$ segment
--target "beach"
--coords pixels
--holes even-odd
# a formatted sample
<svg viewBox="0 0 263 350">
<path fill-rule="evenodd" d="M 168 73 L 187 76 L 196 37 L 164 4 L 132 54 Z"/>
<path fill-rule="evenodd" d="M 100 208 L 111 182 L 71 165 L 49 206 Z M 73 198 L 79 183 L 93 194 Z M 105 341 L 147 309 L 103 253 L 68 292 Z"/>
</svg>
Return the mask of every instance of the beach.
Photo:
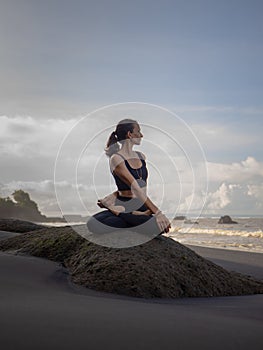
<svg viewBox="0 0 263 350">
<path fill-rule="evenodd" d="M 75 349 L 183 349 L 261 349 L 263 345 L 262 329 L 263 313 L 263 295 L 224 297 L 167 299 L 144 299 L 99 292 L 76 285 L 70 282 L 67 270 L 59 264 L 45 259 L 30 256 L 16 255 L 9 252 L 0 252 L 1 285 L 0 292 L 1 326 L 1 345 L 3 349 Z M 263 279 L 263 263 L 262 254 L 191 246 L 200 255 L 228 269 Z M 5 238 L 9 234 L 5 232 Z"/>
</svg>

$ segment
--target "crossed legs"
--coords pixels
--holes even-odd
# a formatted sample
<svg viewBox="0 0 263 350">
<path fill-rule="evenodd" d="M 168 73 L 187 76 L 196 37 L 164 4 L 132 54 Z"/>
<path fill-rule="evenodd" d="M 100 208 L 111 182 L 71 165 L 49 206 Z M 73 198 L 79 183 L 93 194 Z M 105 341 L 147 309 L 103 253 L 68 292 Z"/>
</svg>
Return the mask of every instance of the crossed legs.
<svg viewBox="0 0 263 350">
<path fill-rule="evenodd" d="M 112 232 L 116 230 L 116 228 L 132 228 L 132 230 L 137 232 L 147 234 L 153 236 L 160 234 L 161 232 L 158 226 L 154 217 L 150 215 L 136 215 L 129 213 L 120 213 L 118 216 L 113 214 L 110 210 L 104 210 L 104 211 L 97 213 L 90 218 L 87 223 L 88 230 L 94 233 L 107 233 Z"/>
</svg>

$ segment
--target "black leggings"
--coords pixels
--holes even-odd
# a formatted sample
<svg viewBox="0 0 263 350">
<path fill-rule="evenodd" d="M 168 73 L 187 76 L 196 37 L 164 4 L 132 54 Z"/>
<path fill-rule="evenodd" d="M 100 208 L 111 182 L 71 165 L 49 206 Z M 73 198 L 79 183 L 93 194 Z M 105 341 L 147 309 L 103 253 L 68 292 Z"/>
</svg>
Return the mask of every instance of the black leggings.
<svg viewBox="0 0 263 350">
<path fill-rule="evenodd" d="M 118 216 L 114 214 L 109 210 L 105 210 L 97 213 L 92 216 L 87 222 L 87 226 L 90 232 L 97 233 L 107 233 L 111 232 L 116 231 L 116 228 L 131 228 L 130 230 L 145 234 L 152 236 L 155 236 L 161 233 L 161 231 L 157 224 L 154 215 L 135 215 L 130 212 L 135 210 L 142 211 L 149 209 L 136 198 L 131 199 L 127 197 L 118 196 L 115 205 L 123 205 L 125 208 L 125 212 L 120 213 Z"/>
</svg>

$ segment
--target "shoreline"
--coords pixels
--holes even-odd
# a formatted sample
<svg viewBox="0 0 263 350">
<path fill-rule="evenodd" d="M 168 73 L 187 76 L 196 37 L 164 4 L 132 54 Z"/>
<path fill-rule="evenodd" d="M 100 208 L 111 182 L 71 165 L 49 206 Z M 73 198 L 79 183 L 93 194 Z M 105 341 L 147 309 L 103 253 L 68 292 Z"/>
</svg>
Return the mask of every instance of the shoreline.
<svg viewBox="0 0 263 350">
<path fill-rule="evenodd" d="M 197 243 L 193 244 L 181 242 L 177 240 L 180 243 L 186 246 L 192 247 L 191 246 L 207 248 L 208 250 L 209 248 L 211 249 L 226 250 L 236 252 L 243 252 L 248 253 L 263 254 L 263 251 L 259 250 L 253 250 L 245 249 L 236 247 L 228 246 L 230 247 L 224 246 L 226 247 L 217 246 L 196 244 Z M 172 239 L 174 238 L 170 237 L 168 238 L 172 238 Z M 174 240 L 176 240 L 175 238 Z"/>
</svg>

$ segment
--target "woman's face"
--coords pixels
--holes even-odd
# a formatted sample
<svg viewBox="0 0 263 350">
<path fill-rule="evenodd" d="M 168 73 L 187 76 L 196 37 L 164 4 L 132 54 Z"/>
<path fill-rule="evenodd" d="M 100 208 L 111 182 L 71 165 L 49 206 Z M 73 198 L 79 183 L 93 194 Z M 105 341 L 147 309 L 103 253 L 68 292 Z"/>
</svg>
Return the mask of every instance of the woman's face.
<svg viewBox="0 0 263 350">
<path fill-rule="evenodd" d="M 131 140 L 132 140 L 134 144 L 140 144 L 141 140 L 142 136 L 143 138 L 143 133 L 142 135 L 140 127 L 138 124 L 134 124 L 134 126 L 133 130 L 130 134 L 131 136 Z"/>
</svg>

